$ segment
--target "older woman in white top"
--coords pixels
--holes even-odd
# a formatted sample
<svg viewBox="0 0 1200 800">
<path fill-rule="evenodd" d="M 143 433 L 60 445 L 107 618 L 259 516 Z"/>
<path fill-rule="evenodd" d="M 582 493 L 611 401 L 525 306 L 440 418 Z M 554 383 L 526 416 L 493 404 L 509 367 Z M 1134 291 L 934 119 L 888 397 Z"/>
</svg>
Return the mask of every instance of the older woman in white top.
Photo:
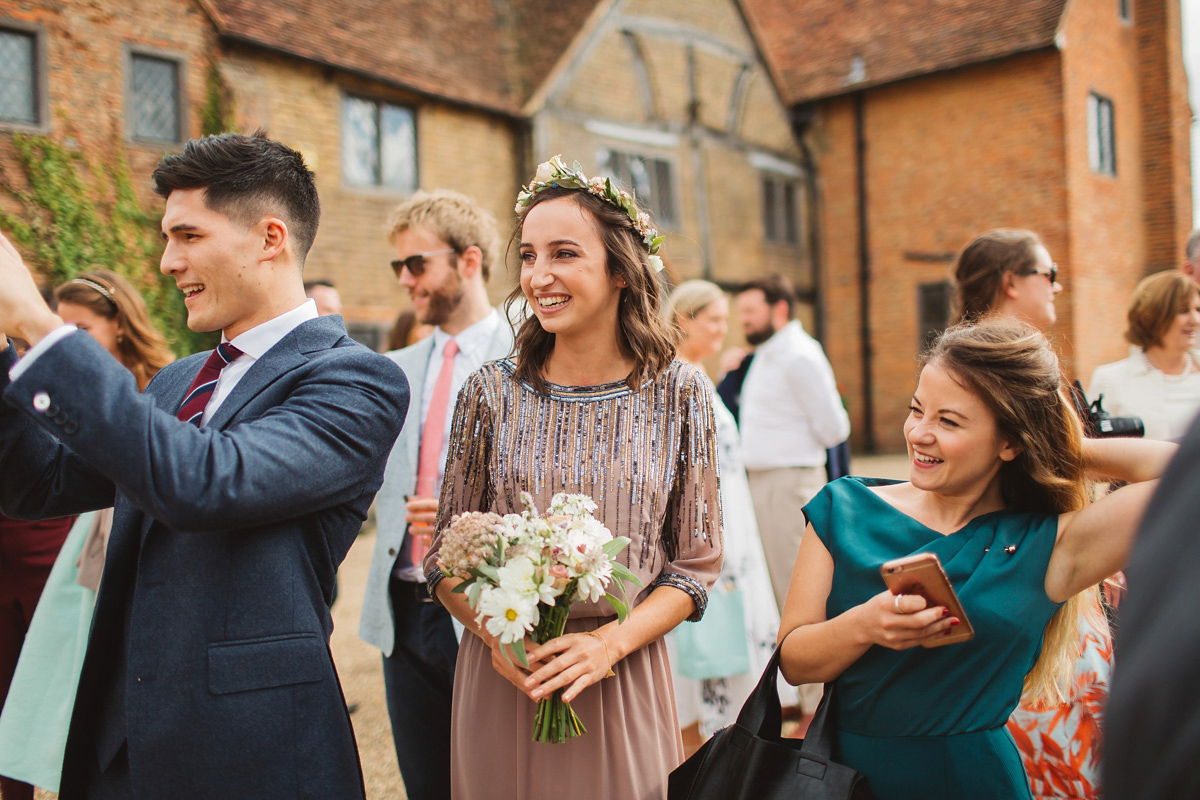
<svg viewBox="0 0 1200 800">
<path fill-rule="evenodd" d="M 1200 408 L 1200 370 L 1194 350 L 1200 325 L 1200 292 L 1195 284 L 1180 271 L 1168 270 L 1146 277 L 1136 287 L 1129 306 L 1127 340 L 1134 345 L 1128 358 L 1098 367 L 1094 372 L 1088 392 L 1090 400 L 1103 396 L 1103 408 L 1114 416 L 1136 416 L 1143 420 L 1146 438 L 1168 440 L 1180 439 Z"/>
</svg>

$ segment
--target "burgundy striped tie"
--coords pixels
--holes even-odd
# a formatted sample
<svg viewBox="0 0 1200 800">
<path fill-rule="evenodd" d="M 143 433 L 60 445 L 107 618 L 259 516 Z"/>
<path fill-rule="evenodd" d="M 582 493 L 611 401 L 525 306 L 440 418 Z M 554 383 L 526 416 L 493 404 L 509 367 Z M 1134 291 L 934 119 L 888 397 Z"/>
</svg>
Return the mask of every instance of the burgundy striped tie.
<svg viewBox="0 0 1200 800">
<path fill-rule="evenodd" d="M 177 418 L 191 423 L 199 427 L 203 413 L 215 388 L 222 369 L 242 354 L 240 350 L 228 342 L 223 342 L 214 349 L 195 378 L 177 413 Z"/>
</svg>

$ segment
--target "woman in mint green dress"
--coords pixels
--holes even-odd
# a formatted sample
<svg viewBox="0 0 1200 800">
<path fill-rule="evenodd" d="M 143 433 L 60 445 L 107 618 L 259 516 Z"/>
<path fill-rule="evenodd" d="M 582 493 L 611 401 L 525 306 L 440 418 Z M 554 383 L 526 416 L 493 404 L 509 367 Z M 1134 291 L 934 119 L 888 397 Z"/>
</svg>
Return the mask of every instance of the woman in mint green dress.
<svg viewBox="0 0 1200 800">
<path fill-rule="evenodd" d="M 1062 388 L 1057 359 L 1041 334 L 1019 322 L 998 320 L 950 329 L 926 354 L 904 429 L 910 458 L 909 482 L 846 478 L 828 485 L 805 509 L 809 526 L 801 546 L 781 623 L 782 671 L 792 683 L 836 681 L 837 759 L 865 773 L 878 800 L 935 800 L 939 798 L 1030 798 L 1027 777 L 1005 724 L 1024 690 L 1050 698 L 1065 688 L 1078 647 L 1077 627 L 1085 605 L 1076 597 L 1124 566 L 1139 518 L 1175 446 L 1146 440 L 1082 440 L 1079 422 Z M 925 648 L 960 622 L 941 607 L 928 608 L 920 595 L 892 595 L 883 585 L 879 569 L 886 560 L 922 552 L 936 552 L 976 632 L 971 641 Z M 1129 481 L 1130 485 L 1088 506 L 1086 473 Z"/>
</svg>

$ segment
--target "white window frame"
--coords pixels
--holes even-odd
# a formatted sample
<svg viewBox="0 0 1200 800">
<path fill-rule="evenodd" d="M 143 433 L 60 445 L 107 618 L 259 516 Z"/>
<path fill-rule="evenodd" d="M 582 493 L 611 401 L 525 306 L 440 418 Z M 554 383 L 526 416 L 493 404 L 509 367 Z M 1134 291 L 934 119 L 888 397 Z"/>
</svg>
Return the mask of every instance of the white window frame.
<svg viewBox="0 0 1200 800">
<path fill-rule="evenodd" d="M 1115 108 L 1112 100 L 1093 91 L 1089 93 L 1087 100 L 1087 146 L 1089 166 L 1094 173 L 1111 176 L 1117 175 L 1116 154 Z"/>
<path fill-rule="evenodd" d="M 403 195 L 412 194 L 420 185 L 420 174 L 418 120 L 417 107 L 384 99 L 369 94 L 345 91 L 340 94 L 338 112 L 340 136 L 342 137 L 339 159 L 342 187 L 350 189 L 364 191 L 377 191 Z M 373 182 L 362 182 L 355 180 L 347 170 L 347 146 L 348 127 L 346 121 L 346 105 L 351 101 L 375 104 L 375 146 L 379 161 L 376 166 Z M 401 186 L 383 183 L 383 174 L 384 143 L 379 125 L 384 106 L 407 112 L 411 119 L 412 140 L 411 145 L 411 185 Z"/>
</svg>

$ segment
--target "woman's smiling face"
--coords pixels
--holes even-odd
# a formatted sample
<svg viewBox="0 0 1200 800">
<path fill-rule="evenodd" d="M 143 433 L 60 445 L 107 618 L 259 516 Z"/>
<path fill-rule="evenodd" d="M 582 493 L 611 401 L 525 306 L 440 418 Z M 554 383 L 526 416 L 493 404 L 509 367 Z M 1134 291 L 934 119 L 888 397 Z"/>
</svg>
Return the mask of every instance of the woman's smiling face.
<svg viewBox="0 0 1200 800">
<path fill-rule="evenodd" d="M 914 487 L 949 495 L 967 494 L 985 488 L 996 477 L 1002 462 L 1014 459 L 1019 451 L 1000 436 L 994 415 L 982 399 L 962 385 L 953 374 L 935 362 L 926 365 L 921 373 L 904 427 L 910 460 L 910 481 Z"/>
<path fill-rule="evenodd" d="M 607 265 L 608 254 L 593 215 L 569 197 L 560 197 L 536 204 L 525 217 L 520 236 L 521 289 L 545 331 L 558 335 L 603 335 L 606 331 L 615 336 L 621 285 L 609 272 Z"/>
</svg>

